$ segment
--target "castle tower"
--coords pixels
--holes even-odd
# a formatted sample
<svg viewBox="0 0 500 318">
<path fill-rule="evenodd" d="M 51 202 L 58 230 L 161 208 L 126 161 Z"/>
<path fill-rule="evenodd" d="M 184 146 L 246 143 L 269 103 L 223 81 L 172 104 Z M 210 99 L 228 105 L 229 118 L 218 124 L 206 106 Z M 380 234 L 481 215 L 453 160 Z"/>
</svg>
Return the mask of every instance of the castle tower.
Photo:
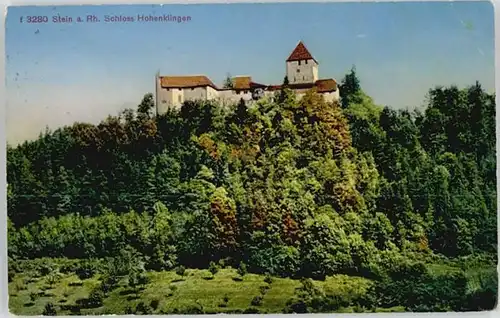
<svg viewBox="0 0 500 318">
<path fill-rule="evenodd" d="M 286 74 L 288 78 L 290 84 L 298 84 L 315 83 L 318 79 L 318 63 L 310 53 L 305 46 L 301 40 L 286 61 Z"/>
</svg>

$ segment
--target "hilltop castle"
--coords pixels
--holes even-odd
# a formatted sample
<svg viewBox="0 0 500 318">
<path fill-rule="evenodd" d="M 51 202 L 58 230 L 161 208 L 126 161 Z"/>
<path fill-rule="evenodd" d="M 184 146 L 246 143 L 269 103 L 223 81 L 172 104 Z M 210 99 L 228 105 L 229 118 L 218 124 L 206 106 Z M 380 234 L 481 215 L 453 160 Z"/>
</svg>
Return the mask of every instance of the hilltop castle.
<svg viewBox="0 0 500 318">
<path fill-rule="evenodd" d="M 179 108 L 185 101 L 204 100 L 218 100 L 223 104 L 234 103 L 242 99 L 246 101 L 255 100 L 265 96 L 271 95 L 276 91 L 281 89 L 281 85 L 265 85 L 254 82 L 250 76 L 238 76 L 232 78 L 230 87 L 221 88 L 215 85 L 208 77 L 203 75 L 187 76 L 161 76 L 158 74 L 155 79 L 156 85 L 156 108 L 159 115 L 163 114 L 170 108 Z M 318 62 L 310 53 L 302 42 L 299 42 L 286 61 L 286 75 L 289 81 L 288 87 L 296 93 L 298 98 L 302 97 L 309 89 L 316 88 L 317 92 L 323 95 L 326 101 L 333 101 L 339 99 L 339 91 L 337 83 L 334 79 L 318 79 Z"/>
</svg>

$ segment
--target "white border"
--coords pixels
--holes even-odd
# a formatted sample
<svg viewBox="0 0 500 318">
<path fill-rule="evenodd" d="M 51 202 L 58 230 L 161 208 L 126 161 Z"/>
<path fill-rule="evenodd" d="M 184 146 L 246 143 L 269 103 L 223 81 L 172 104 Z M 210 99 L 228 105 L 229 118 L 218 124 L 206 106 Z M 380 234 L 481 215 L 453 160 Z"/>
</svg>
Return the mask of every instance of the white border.
<svg viewBox="0 0 500 318">
<path fill-rule="evenodd" d="M 151 0 L 137 1 L 103 0 L 99 1 L 93 0 L 82 0 L 78 1 L 58 0 L 45 1 L 35 0 L 0 0 L 0 7 L 4 13 L 0 18 L 0 102 L 4 107 L 0 107 L 0 144 L 4 145 L 0 147 L 0 189 L 3 214 L 0 213 L 1 234 L 0 241 L 0 250 L 2 254 L 0 264 L 0 313 L 3 317 L 16 316 L 9 312 L 8 306 L 7 233 L 6 171 L 6 135 L 5 131 L 6 125 L 5 121 L 6 115 L 5 108 L 6 103 L 5 80 L 5 19 L 8 6 L 35 5 L 105 5 L 158 4 L 189 4 L 212 3 L 255 3 L 300 2 L 424 2 L 415 0 L 402 0 L 394 1 L 384 0 L 380 1 L 372 0 L 274 0 L 260 0 L 256 1 L 246 0 L 179 0 L 165 1 Z M 443 317 L 500 317 L 500 308 L 497 304 L 496 310 L 483 312 L 447 313 L 401 313 L 331 314 L 309 314 L 319 318 L 334 316 L 338 317 L 347 315 L 351 318 L 364 318 L 368 315 L 376 315 L 381 318 L 402 317 L 412 317 L 416 316 L 434 318 Z M 497 110 L 496 115 L 496 132 L 497 138 L 496 142 L 497 156 L 497 189 L 500 178 L 500 169 L 498 168 L 500 143 L 500 117 L 498 113 L 500 99 L 498 95 L 500 91 L 499 70 L 500 53 L 498 42 L 500 31 L 500 14 L 497 8 L 500 4 L 500 0 L 491 0 L 494 6 L 495 26 L 495 86 Z M 500 197 L 497 190 L 497 208 L 499 207 L 498 215 L 500 220 Z M 171 317 L 166 315 L 149 315 L 140 317 Z M 500 239 L 500 221 L 497 225 L 497 234 Z M 232 315 L 244 317 L 262 316 L 263 315 Z M 200 317 L 221 316 L 222 314 L 217 315 L 196 315 Z M 442 0 L 427 0 L 425 2 L 447 2 Z M 457 0 L 463 2 L 482 1 L 480 0 Z M 283 314 L 270 314 L 266 316 L 283 316 Z M 131 317 L 129 316 L 112 315 L 116 317 Z M 194 315 L 182 315 L 182 317 L 189 317 Z M 57 316 L 61 317 L 73 317 L 71 316 Z"/>
</svg>

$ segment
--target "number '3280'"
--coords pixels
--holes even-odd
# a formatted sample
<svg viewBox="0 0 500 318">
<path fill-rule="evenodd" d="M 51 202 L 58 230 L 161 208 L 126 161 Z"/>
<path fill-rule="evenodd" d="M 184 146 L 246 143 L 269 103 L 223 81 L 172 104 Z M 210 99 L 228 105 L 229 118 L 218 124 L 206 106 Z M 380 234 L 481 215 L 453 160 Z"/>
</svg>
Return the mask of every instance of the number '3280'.
<svg viewBox="0 0 500 318">
<path fill-rule="evenodd" d="M 27 19 L 27 23 L 44 23 L 48 22 L 48 17 L 46 16 L 28 16 Z"/>
</svg>

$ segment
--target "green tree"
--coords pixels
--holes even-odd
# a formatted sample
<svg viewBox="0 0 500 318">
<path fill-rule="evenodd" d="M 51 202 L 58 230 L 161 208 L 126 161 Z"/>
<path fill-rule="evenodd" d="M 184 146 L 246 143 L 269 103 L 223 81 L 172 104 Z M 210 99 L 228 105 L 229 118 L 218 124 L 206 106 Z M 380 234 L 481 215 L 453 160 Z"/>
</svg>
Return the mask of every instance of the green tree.
<svg viewBox="0 0 500 318">
<path fill-rule="evenodd" d="M 346 74 L 341 83 L 340 88 L 340 94 L 342 106 L 344 109 L 349 107 L 350 103 L 359 103 L 359 93 L 361 89 L 360 86 L 360 82 L 357 76 L 355 66 L 352 66 L 350 73 Z"/>
</svg>

